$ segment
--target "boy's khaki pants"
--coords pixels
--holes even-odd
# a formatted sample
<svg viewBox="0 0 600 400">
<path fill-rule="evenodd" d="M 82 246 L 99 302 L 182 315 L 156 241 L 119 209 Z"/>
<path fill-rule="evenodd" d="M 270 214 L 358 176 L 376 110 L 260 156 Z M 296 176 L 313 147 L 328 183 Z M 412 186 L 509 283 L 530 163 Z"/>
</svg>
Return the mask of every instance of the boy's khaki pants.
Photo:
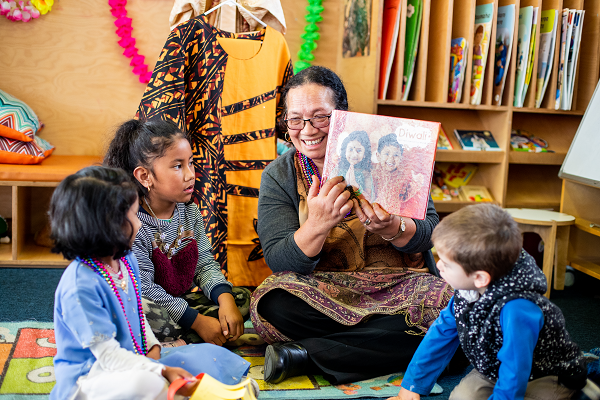
<svg viewBox="0 0 600 400">
<path fill-rule="evenodd" d="M 496 382 L 484 376 L 474 368 L 470 373 L 465 376 L 452 392 L 449 397 L 449 400 L 487 400 L 492 394 Z M 576 391 L 568 388 L 558 383 L 558 376 L 547 376 L 529 382 L 527 388 L 524 398 L 526 400 L 556 400 L 571 399 Z"/>
</svg>

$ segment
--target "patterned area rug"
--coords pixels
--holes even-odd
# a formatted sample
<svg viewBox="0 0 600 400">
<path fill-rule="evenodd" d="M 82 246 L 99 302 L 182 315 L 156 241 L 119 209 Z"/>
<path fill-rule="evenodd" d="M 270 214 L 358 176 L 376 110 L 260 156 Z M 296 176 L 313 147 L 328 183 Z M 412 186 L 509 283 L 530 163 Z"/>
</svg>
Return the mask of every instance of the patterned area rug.
<svg viewBox="0 0 600 400">
<path fill-rule="evenodd" d="M 55 384 L 53 357 L 56 353 L 53 323 L 43 323 L 32 321 L 14 323 L 0 322 L 0 400 L 48 399 L 48 395 Z M 279 384 L 274 385 L 264 382 L 263 377 L 264 356 L 266 343 L 258 346 L 246 345 L 233 350 L 252 363 L 249 375 L 257 381 L 261 390 L 259 399 L 342 399 L 366 397 L 388 397 L 397 395 L 403 374 L 393 374 L 374 379 L 343 385 L 332 385 L 320 376 L 301 376 L 289 379 Z M 247 325 L 246 332 L 252 336 L 253 329 L 251 325 Z M 437 384 L 432 393 L 441 393 L 442 389 Z"/>
</svg>

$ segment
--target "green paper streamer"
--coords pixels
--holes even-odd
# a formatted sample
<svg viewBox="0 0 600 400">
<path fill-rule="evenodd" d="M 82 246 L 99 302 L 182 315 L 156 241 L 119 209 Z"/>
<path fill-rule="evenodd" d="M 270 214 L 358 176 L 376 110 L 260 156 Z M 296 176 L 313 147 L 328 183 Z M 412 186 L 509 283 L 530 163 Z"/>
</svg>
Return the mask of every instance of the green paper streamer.
<svg viewBox="0 0 600 400">
<path fill-rule="evenodd" d="M 324 7 L 322 5 L 322 0 L 308 0 L 308 5 L 306 9 L 308 13 L 305 17 L 307 23 L 304 28 L 304 33 L 300 35 L 302 42 L 299 52 L 297 54 L 299 59 L 300 60 L 294 63 L 294 72 L 295 74 L 311 66 L 311 62 L 316 58 L 312 53 L 317 47 L 317 41 L 320 39 L 319 28 L 316 23 L 320 22 L 324 19 L 320 14 L 324 11 Z"/>
</svg>

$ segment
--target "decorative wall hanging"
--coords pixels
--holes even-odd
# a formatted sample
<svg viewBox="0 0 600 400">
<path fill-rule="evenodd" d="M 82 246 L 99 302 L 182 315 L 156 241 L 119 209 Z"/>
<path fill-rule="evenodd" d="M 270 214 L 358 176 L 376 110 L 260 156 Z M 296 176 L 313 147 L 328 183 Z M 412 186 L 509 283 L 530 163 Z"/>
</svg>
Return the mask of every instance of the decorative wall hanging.
<svg viewBox="0 0 600 400">
<path fill-rule="evenodd" d="M 299 61 L 294 63 L 294 73 L 296 73 L 311 66 L 310 62 L 314 60 L 315 56 L 311 53 L 318 47 L 316 42 L 320 39 L 319 28 L 316 24 L 324 19 L 320 14 L 325 9 L 322 5 L 322 0 L 308 0 L 309 4 L 306 8 L 308 12 L 304 19 L 308 22 L 305 26 L 304 32 L 301 36 L 303 42 L 300 47 L 298 54 Z"/>
<path fill-rule="evenodd" d="M 116 19 L 114 23 L 117 28 L 116 33 L 121 39 L 117 43 L 125 49 L 123 53 L 127 58 L 131 58 L 130 64 L 133 68 L 132 72 L 139 76 L 139 81 L 142 83 L 149 83 L 152 73 L 153 72 L 148 70 L 148 65 L 144 63 L 145 56 L 139 54 L 139 50 L 135 47 L 136 39 L 131 34 L 133 29 L 132 26 L 132 19 L 127 17 L 127 11 L 125 7 L 128 2 L 125 0 L 109 0 L 108 2 L 111 7 L 111 13 Z"/>
<path fill-rule="evenodd" d="M 8 20 L 15 21 L 28 22 L 33 19 L 37 18 L 41 15 L 43 15 L 50 11 L 55 0 L 38 0 L 18 1 L 0 0 L 0 15 L 4 15 Z"/>
</svg>

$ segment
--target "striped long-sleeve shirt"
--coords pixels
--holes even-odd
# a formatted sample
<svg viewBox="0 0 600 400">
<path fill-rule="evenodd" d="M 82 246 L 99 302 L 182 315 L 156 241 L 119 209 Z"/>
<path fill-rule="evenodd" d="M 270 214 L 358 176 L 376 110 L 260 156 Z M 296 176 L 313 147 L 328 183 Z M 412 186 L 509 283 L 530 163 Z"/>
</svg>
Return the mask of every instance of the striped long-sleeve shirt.
<svg viewBox="0 0 600 400">
<path fill-rule="evenodd" d="M 231 293 L 231 284 L 227 282 L 214 258 L 209 241 L 206 235 L 202 217 L 196 204 L 189 204 L 177 203 L 173 216 L 170 220 L 157 220 L 140 206 L 138 214 L 141 224 L 133 246 L 133 251 L 139 263 L 142 287 L 142 295 L 150 299 L 160 306 L 166 309 L 171 319 L 185 329 L 189 329 L 197 316 L 198 312 L 190 307 L 186 301 L 182 298 L 172 296 L 162 287 L 155 282 L 154 277 L 155 270 L 152 260 L 152 241 L 158 231 L 157 224 L 160 224 L 161 233 L 166 234 L 165 242 L 169 244 L 173 242 L 178 234 L 177 230 L 180 223 L 184 226 L 184 231 L 193 231 L 198 248 L 198 259 L 194 276 L 193 283 L 190 281 L 190 289 L 194 284 L 200 287 L 204 294 L 216 303 L 220 293 Z M 174 255 L 180 250 L 176 248 Z"/>
</svg>

